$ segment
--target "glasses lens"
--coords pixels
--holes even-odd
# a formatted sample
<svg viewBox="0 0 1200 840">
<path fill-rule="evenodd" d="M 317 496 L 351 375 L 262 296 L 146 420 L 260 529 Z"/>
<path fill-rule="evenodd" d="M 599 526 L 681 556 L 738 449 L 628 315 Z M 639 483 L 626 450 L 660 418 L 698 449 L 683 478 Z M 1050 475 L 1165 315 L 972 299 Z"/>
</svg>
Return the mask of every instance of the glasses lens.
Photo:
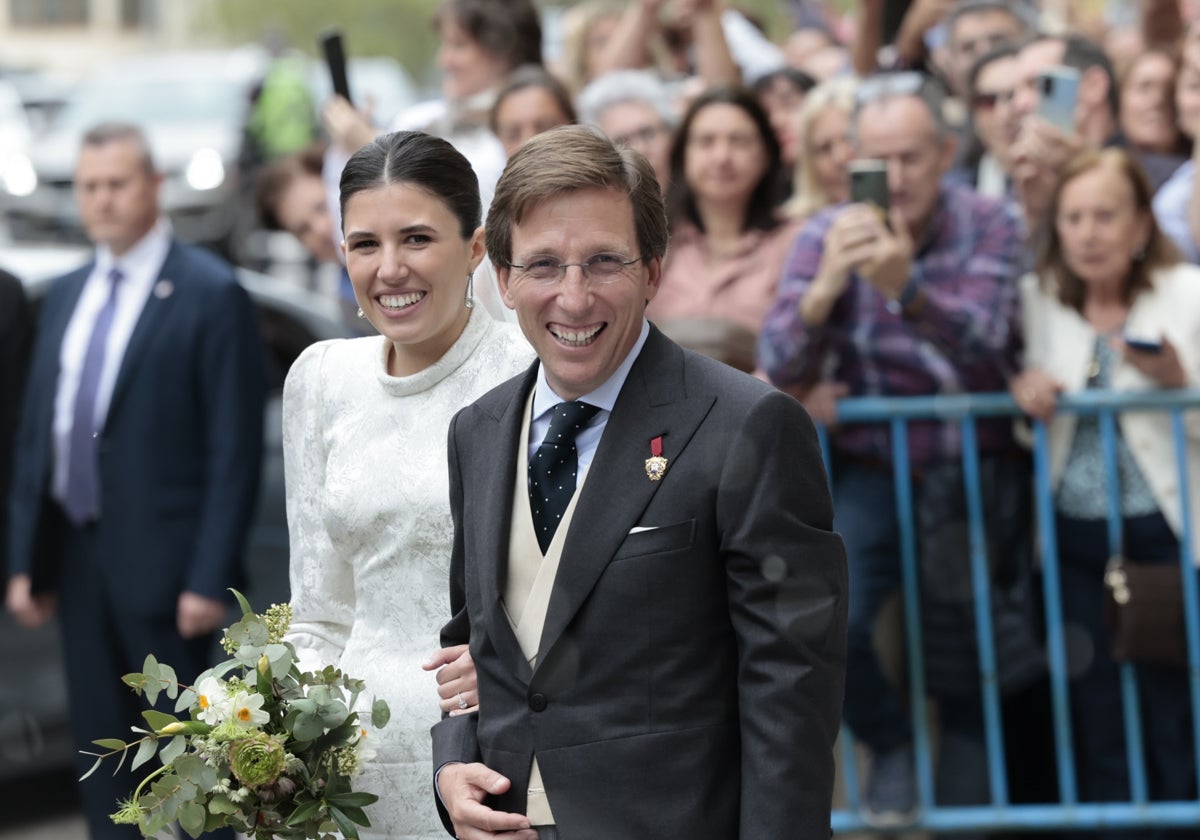
<svg viewBox="0 0 1200 840">
<path fill-rule="evenodd" d="M 611 279 L 621 274 L 625 268 L 625 262 L 621 256 L 616 254 L 602 253 L 594 255 L 586 261 L 586 274 L 590 277 L 599 280 Z"/>
<path fill-rule="evenodd" d="M 999 94 L 995 93 L 979 93 L 974 96 L 972 101 L 975 108 L 983 110 L 989 110 L 994 108 L 999 100 Z"/>
<path fill-rule="evenodd" d="M 548 259 L 536 259 L 528 262 L 524 269 L 526 275 L 530 278 L 539 282 L 556 281 L 561 273 L 560 264 L 555 261 Z"/>
</svg>

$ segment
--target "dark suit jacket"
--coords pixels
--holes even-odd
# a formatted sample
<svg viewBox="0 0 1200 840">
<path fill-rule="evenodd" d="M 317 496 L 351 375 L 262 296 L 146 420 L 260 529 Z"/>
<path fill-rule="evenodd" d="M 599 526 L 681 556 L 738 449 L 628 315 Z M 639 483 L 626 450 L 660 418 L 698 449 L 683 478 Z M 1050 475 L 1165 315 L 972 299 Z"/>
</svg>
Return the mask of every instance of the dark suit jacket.
<svg viewBox="0 0 1200 840">
<path fill-rule="evenodd" d="M 558 827 L 566 839 L 667 837 L 712 840 L 828 837 L 833 777 L 832 749 L 840 721 L 845 651 L 846 567 L 841 538 L 832 532 L 832 506 L 813 424 L 795 400 L 744 374 L 679 347 L 653 329 L 616 402 L 580 496 L 564 546 L 534 671 L 523 656 L 502 606 L 518 442 L 525 400 L 535 380 L 536 367 L 487 394 L 454 417 L 449 436 L 450 487 L 455 534 L 451 571 L 452 618 L 443 631 L 444 644 L 470 643 L 479 678 L 480 714 L 442 719 L 433 729 L 434 769 L 449 761 L 481 761 L 513 780 L 511 792 L 488 802 L 497 809 L 523 813 L 531 758 L 535 750 Z M 652 438 L 661 435 L 669 466 L 661 482 L 650 481 L 644 469 Z"/>
<path fill-rule="evenodd" d="M 228 598 L 227 587 L 235 585 L 257 493 L 262 450 L 263 384 L 261 344 L 253 305 L 228 264 L 200 249 L 173 241 L 160 273 L 157 292 L 150 294 L 122 359 L 100 445 L 101 518 L 89 539 L 104 561 L 100 597 L 142 614 L 174 615 L 178 593 L 185 590 L 215 598 Z M 53 455 L 52 426 L 62 338 L 92 266 L 86 266 L 55 281 L 43 301 L 19 426 L 11 503 L 9 573 L 31 573 L 39 590 L 56 589 L 57 553 L 50 496 Z"/>
<path fill-rule="evenodd" d="M 6 566 L 6 540 L 8 512 L 8 495 L 14 446 L 15 430 L 33 333 L 33 314 L 19 280 L 6 272 L 0 271 L 0 569 Z"/>
</svg>

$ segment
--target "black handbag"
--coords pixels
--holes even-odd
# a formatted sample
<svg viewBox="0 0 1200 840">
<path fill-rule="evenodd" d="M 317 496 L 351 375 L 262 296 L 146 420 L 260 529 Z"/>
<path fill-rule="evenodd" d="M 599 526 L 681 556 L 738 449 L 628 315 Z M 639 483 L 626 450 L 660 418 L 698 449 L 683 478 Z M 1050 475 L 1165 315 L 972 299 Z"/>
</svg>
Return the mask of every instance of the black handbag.
<svg viewBox="0 0 1200 840">
<path fill-rule="evenodd" d="M 1182 666 L 1188 664 L 1183 607 L 1182 581 L 1179 564 L 1173 562 L 1149 564 L 1129 563 L 1120 555 L 1110 558 L 1105 571 L 1105 620 L 1110 633 L 1112 658 L 1118 662 L 1146 662 L 1167 665 Z"/>
</svg>

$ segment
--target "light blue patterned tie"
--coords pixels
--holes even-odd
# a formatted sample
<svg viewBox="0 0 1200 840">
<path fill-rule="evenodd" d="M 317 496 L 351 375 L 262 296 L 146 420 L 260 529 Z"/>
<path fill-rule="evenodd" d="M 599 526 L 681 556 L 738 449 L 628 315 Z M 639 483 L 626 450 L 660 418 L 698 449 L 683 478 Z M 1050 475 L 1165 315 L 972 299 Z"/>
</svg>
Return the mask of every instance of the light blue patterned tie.
<svg viewBox="0 0 1200 840">
<path fill-rule="evenodd" d="M 123 276 L 119 269 L 113 268 L 108 275 L 110 286 L 109 296 L 96 318 L 88 344 L 74 405 L 73 419 L 68 445 L 68 467 L 65 506 L 69 519 L 76 525 L 81 525 L 98 516 L 100 508 L 99 467 L 98 449 L 99 425 L 96 419 L 96 404 L 101 376 L 103 372 L 108 340 L 116 309 L 118 288 Z"/>
<path fill-rule="evenodd" d="M 558 403 L 554 408 L 550 426 L 545 439 L 539 446 L 529 465 L 528 483 L 533 524 L 543 555 L 547 549 L 575 491 L 578 456 L 575 440 L 577 433 L 600 409 L 596 406 L 578 401 Z"/>
</svg>

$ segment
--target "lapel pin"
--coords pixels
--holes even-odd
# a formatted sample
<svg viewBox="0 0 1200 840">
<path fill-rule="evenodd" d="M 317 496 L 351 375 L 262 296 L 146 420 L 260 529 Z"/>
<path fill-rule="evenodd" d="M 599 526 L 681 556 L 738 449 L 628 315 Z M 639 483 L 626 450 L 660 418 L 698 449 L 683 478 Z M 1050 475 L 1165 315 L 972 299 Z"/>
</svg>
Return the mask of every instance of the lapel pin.
<svg viewBox="0 0 1200 840">
<path fill-rule="evenodd" d="M 661 435 L 651 439 L 650 443 L 651 457 L 645 461 L 645 470 L 648 477 L 651 481 L 659 481 L 664 475 L 668 465 L 668 461 L 662 454 L 663 450 L 662 439 Z"/>
<path fill-rule="evenodd" d="M 169 297 L 173 294 L 174 288 L 173 282 L 168 279 L 161 279 L 153 286 L 153 292 L 154 296 L 160 299 L 165 299 Z"/>
</svg>

